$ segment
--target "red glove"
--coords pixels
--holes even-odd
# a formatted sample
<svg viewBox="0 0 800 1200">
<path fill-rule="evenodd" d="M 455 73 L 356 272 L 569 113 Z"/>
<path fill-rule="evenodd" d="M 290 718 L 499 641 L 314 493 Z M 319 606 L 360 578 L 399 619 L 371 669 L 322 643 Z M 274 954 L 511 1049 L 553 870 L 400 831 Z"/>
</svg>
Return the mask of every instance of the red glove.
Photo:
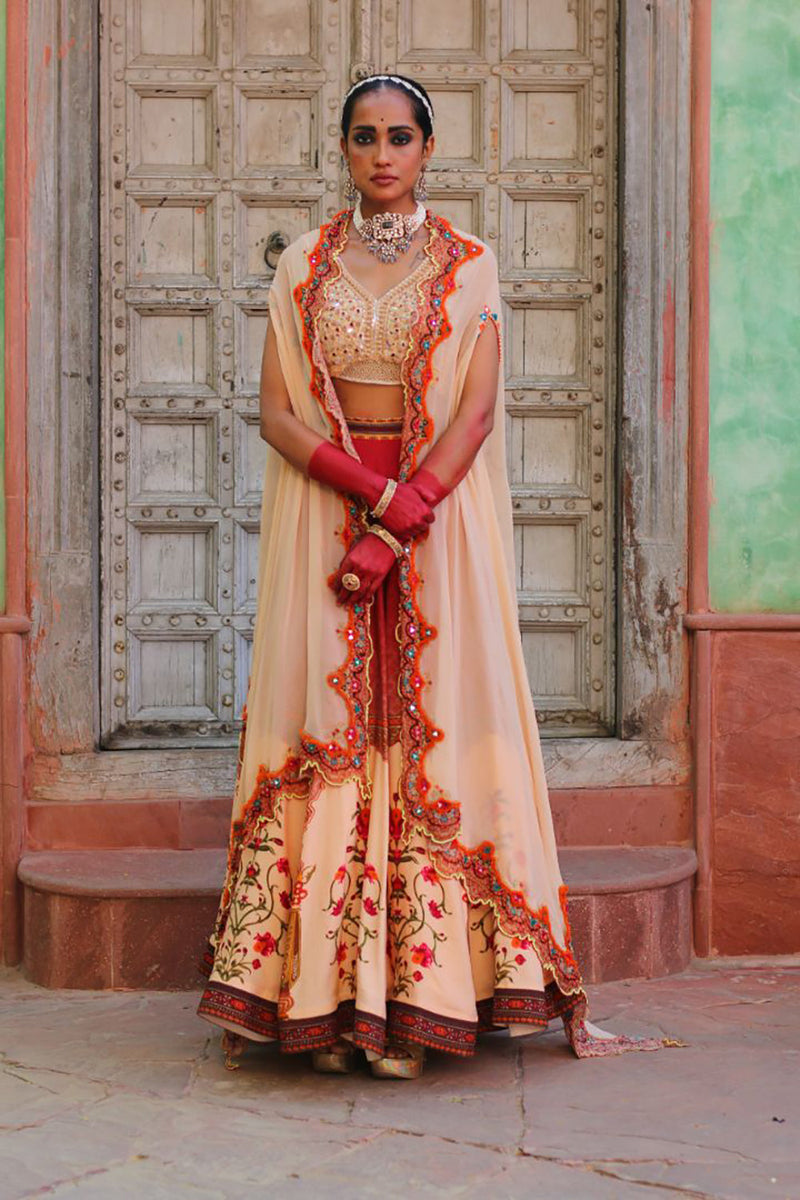
<svg viewBox="0 0 800 1200">
<path fill-rule="evenodd" d="M 422 466 L 414 474 L 408 484 L 415 489 L 428 504 L 432 508 L 439 504 L 453 490 L 447 487 L 429 470 Z"/>
<path fill-rule="evenodd" d="M 335 591 L 338 603 L 345 604 L 356 602 L 365 602 L 372 598 L 388 574 L 396 560 L 393 550 L 375 534 L 366 533 L 345 556 L 336 572 L 329 581 L 329 585 Z M 358 577 L 361 586 L 355 591 L 345 589 L 341 581 L 345 573 L 351 573 Z"/>
<path fill-rule="evenodd" d="M 323 441 L 312 454 L 307 467 L 308 476 L 331 487 L 338 492 L 357 495 L 366 501 L 370 509 L 376 506 L 387 484 L 387 477 L 373 470 L 328 441 Z M 420 536 L 434 519 L 430 506 L 421 492 L 404 483 L 399 483 L 390 504 L 381 518 L 383 526 L 401 541 Z"/>
</svg>

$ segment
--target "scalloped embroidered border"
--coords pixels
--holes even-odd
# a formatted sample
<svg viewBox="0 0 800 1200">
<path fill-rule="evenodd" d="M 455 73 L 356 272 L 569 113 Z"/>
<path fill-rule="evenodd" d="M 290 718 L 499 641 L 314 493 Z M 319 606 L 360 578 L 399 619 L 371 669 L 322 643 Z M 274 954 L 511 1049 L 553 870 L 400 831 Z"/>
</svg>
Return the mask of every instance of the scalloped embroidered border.
<svg viewBox="0 0 800 1200">
<path fill-rule="evenodd" d="M 363 794 L 369 796 L 370 786 L 366 771 L 368 743 L 367 725 L 371 700 L 368 667 L 372 652 L 368 623 L 368 607 L 362 604 L 348 605 L 348 622 L 341 632 L 347 647 L 345 661 L 326 677 L 326 683 L 343 699 L 347 716 L 344 741 L 337 741 L 333 735 L 325 742 L 306 729 L 300 730 L 300 744 L 303 751 L 328 782 L 343 783 L 355 777 Z M 293 295 L 301 315 L 303 330 L 303 344 L 311 366 L 311 391 L 327 417 L 337 444 L 342 446 L 349 433 L 330 404 L 315 351 L 316 318 L 325 298 L 325 285 L 344 243 L 349 210 L 342 210 L 326 225 L 322 225 L 316 245 L 309 256 L 310 271 L 305 281 L 295 287 Z M 344 497 L 344 523 L 342 539 L 345 552 L 349 549 L 363 522 L 358 503 L 351 498 Z"/>
<path fill-rule="evenodd" d="M 403 745 L 406 750 L 399 789 L 415 823 L 437 843 L 451 839 L 460 827 L 460 807 L 437 788 L 432 788 L 424 772 L 424 759 L 430 747 L 443 739 L 445 733 L 429 719 L 422 703 L 425 681 L 420 669 L 421 652 L 437 634 L 436 628 L 425 619 L 417 600 L 419 577 L 416 567 L 416 551 L 413 545 L 410 554 L 399 563 L 401 667 L 398 688 L 403 701 Z M 429 213 L 427 227 L 436 234 L 426 252 L 439 270 L 417 285 L 423 302 L 412 338 L 416 353 L 403 363 L 403 377 L 406 412 L 400 478 L 408 478 L 416 467 L 420 449 L 434 437 L 434 423 L 427 410 L 425 399 L 432 376 L 432 357 L 435 349 L 453 333 L 446 311 L 446 301 L 455 289 L 457 270 L 466 262 L 481 255 L 484 249 L 474 242 L 458 237 L 447 221 Z"/>
<path fill-rule="evenodd" d="M 402 657 L 399 690 L 404 700 L 403 741 L 405 752 L 400 787 L 410 824 L 432 840 L 431 852 L 441 861 L 445 873 L 458 875 L 473 902 L 490 903 L 506 933 L 523 935 L 533 942 L 543 966 L 551 970 L 566 994 L 583 993 L 579 969 L 572 953 L 569 926 L 566 916 L 566 888 L 563 884 L 559 896 L 565 919 L 565 947 L 560 947 L 553 934 L 547 905 L 535 911 L 528 906 L 523 895 L 504 884 L 497 867 L 494 845 L 488 842 L 471 851 L 455 840 L 460 827 L 460 805 L 428 781 L 423 762 L 430 747 L 444 737 L 425 711 L 422 701 L 425 685 L 420 662 L 423 649 L 438 634 L 434 626 L 425 619 L 417 599 L 418 579 L 414 549 L 400 567 Z M 403 365 L 407 415 L 401 478 L 407 478 L 416 466 L 419 451 L 433 436 L 433 424 L 424 402 L 432 374 L 431 358 L 436 347 L 452 333 L 445 304 L 454 289 L 457 270 L 463 263 L 483 253 L 483 247 L 459 237 L 446 221 L 429 213 L 428 226 L 439 233 L 428 252 L 443 268 L 431 279 L 422 282 L 419 289 L 427 301 L 412 339 L 419 348 L 416 356 Z M 481 329 L 491 320 L 500 338 L 498 316 L 486 305 L 480 313 Z"/>
<path fill-rule="evenodd" d="M 559 945 L 553 934 L 548 906 L 544 903 L 537 911 L 530 908 L 523 893 L 512 889 L 503 883 L 496 862 L 494 847 L 491 842 L 485 842 L 472 851 L 454 841 L 447 847 L 431 847 L 431 857 L 435 866 L 443 875 L 460 879 L 472 904 L 488 904 L 492 909 L 501 928 L 507 935 L 522 937 L 532 942 L 543 967 L 551 971 L 561 991 L 567 994 L 584 993 L 580 971 L 571 949 L 570 925 L 567 916 L 567 886 L 562 884 L 559 890 L 559 900 L 564 919 L 565 946 Z"/>
</svg>

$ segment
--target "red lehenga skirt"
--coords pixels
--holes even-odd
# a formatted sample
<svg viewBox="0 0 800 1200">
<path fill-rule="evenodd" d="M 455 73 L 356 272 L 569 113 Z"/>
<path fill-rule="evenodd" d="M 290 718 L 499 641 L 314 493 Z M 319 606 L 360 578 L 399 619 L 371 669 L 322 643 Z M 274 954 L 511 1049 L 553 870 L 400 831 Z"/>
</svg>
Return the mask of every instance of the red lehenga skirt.
<svg viewBox="0 0 800 1200">
<path fill-rule="evenodd" d="M 354 784 L 328 788 L 323 795 L 287 801 L 243 851 L 224 930 L 204 958 L 209 979 L 198 1008 L 200 1015 L 226 1029 L 260 1041 L 277 1040 L 284 1051 L 303 1051 L 324 1047 L 343 1035 L 375 1057 L 384 1051 L 387 1040 L 422 1044 L 461 1055 L 473 1054 L 479 1031 L 511 1026 L 512 1033 L 529 1032 L 560 1016 L 568 1022 L 584 997 L 561 993 L 530 942 L 501 932 L 490 906 L 472 905 L 458 880 L 439 876 L 421 835 L 406 835 L 396 787 L 401 768 L 397 568 L 392 569 L 375 597 L 371 609 L 372 658 L 369 665 L 372 696 L 369 730 L 373 790 L 367 804 Z M 400 460 L 401 422 L 351 421 L 351 434 L 361 461 L 396 479 Z"/>
</svg>

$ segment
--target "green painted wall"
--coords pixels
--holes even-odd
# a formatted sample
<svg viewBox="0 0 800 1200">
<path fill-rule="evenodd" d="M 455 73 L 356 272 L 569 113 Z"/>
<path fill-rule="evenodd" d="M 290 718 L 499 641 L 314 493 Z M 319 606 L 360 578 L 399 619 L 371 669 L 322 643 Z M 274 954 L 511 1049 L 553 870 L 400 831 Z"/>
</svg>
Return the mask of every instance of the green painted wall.
<svg viewBox="0 0 800 1200">
<path fill-rule="evenodd" d="M 0 0 L 0 614 L 6 610 L 6 535 L 4 470 L 5 458 L 5 373 L 4 369 L 5 323 L 5 213 L 4 198 L 5 170 L 6 106 L 6 0 Z"/>
<path fill-rule="evenodd" d="M 710 466 L 712 493 L 709 566 L 711 607 L 724 611 L 795 611 L 800 609 L 800 1 L 788 0 L 714 0 L 712 30 L 710 356 Z"/>
</svg>

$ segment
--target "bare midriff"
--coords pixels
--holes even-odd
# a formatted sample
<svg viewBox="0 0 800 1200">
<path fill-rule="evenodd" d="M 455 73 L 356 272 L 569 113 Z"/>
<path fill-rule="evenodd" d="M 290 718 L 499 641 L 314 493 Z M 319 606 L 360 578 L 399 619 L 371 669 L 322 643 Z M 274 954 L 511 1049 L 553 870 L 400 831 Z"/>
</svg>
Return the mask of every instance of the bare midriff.
<svg viewBox="0 0 800 1200">
<path fill-rule="evenodd" d="M 404 399 L 402 386 L 368 384 L 334 378 L 333 383 L 345 419 L 363 418 L 370 419 L 402 418 L 404 414 Z"/>
</svg>

